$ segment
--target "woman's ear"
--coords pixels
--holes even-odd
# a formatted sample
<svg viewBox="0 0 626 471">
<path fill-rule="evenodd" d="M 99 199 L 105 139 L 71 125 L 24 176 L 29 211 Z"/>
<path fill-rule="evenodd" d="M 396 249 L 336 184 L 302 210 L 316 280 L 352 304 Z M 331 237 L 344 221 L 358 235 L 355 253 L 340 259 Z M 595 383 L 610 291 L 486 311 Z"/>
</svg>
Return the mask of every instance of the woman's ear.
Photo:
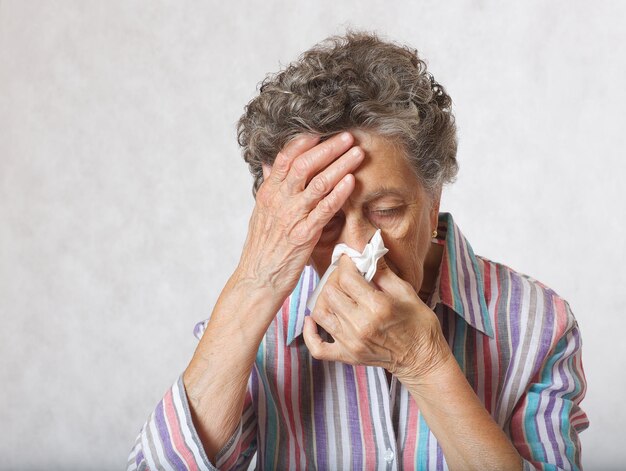
<svg viewBox="0 0 626 471">
<path fill-rule="evenodd" d="M 267 165 L 269 164 L 262 163 L 262 165 L 263 179 L 265 180 L 269 177 L 271 170 L 271 166 Z"/>
</svg>

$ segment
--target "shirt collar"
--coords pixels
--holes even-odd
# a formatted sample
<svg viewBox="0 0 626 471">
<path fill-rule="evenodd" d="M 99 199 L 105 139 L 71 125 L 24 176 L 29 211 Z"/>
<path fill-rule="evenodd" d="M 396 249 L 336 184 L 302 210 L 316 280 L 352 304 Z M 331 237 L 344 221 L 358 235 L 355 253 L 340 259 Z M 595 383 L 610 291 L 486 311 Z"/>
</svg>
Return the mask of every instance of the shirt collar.
<svg viewBox="0 0 626 471">
<path fill-rule="evenodd" d="M 493 330 L 485 299 L 483 278 L 480 264 L 469 243 L 460 230 L 449 213 L 440 213 L 438 225 L 438 239 L 444 248 L 439 274 L 436 284 L 435 291 L 430 303 L 432 308 L 439 303 L 446 305 L 460 316 L 470 325 L 490 337 L 494 336 Z M 311 266 L 306 266 L 295 289 L 286 301 L 288 305 L 288 315 L 286 345 L 290 345 L 294 339 L 302 334 L 304 318 L 311 313 L 306 307 L 307 300 L 319 281 L 319 276 Z"/>
<path fill-rule="evenodd" d="M 464 319 L 467 323 L 481 332 L 493 338 L 494 333 L 485 297 L 485 291 L 481 263 L 475 255 L 471 246 L 460 230 L 449 213 L 440 213 L 438 224 L 438 237 L 444 247 L 441 265 L 431 305 L 434 306 L 439 302 L 447 306 Z"/>
</svg>

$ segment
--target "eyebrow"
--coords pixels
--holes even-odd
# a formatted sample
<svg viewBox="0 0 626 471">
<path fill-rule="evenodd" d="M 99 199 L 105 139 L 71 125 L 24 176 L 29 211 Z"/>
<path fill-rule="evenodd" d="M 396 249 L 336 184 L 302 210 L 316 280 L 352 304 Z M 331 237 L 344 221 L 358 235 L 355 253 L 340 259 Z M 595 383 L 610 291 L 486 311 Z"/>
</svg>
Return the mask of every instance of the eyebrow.
<svg viewBox="0 0 626 471">
<path fill-rule="evenodd" d="M 363 198 L 362 203 L 369 203 L 377 199 L 387 196 L 395 196 L 403 199 L 407 199 L 408 195 L 395 188 L 382 188 L 368 194 Z"/>
</svg>

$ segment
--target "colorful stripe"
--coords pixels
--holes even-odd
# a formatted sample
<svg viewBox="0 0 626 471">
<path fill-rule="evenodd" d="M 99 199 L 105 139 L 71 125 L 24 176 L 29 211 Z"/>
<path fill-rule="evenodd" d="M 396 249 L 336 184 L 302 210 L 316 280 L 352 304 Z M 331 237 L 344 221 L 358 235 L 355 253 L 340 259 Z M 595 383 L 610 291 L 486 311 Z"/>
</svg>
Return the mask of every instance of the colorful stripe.
<svg viewBox="0 0 626 471">
<path fill-rule="evenodd" d="M 582 367 L 580 331 L 567 303 L 546 286 L 505 266 L 477 257 L 449 214 L 441 214 L 438 231 L 445 251 L 431 307 L 438 317 L 453 354 L 485 408 L 506 433 L 524 459 L 524 469 L 580 469 L 579 432 L 588 427 L 588 419 L 579 406 L 587 388 Z M 389 386 L 383 369 L 318 361 L 311 357 L 301 336 L 308 297 L 319 280 L 313 269 L 307 266 L 291 296 L 285 302 L 260 344 L 249 382 L 240 426 L 216 458 L 219 469 L 246 469 L 256 451 L 258 469 L 400 469 L 447 470 L 444 453 L 408 391 L 394 378 Z M 128 460 L 128 470 L 149 469 L 217 469 L 208 461 L 193 426 L 181 377 L 164 397 L 141 431 Z M 208 325 L 206 320 L 195 327 L 194 334 L 200 339 Z"/>
</svg>

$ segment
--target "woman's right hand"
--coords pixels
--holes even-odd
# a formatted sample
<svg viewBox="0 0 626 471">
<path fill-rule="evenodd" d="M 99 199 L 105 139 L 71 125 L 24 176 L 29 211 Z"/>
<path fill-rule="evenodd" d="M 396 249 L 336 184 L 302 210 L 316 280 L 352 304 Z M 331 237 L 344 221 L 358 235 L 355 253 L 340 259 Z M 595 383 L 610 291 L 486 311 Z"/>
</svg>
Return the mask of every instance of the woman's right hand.
<svg viewBox="0 0 626 471">
<path fill-rule="evenodd" d="M 236 280 L 267 291 L 274 300 L 278 308 L 295 287 L 303 269 L 320 237 L 325 226 L 342 207 L 354 189 L 355 181 L 352 172 L 363 162 L 364 152 L 358 147 L 352 147 L 354 139 L 350 133 L 344 132 L 321 143 L 318 136 L 305 135 L 299 136 L 287 144 L 277 156 L 274 163 L 256 195 L 256 203 L 251 217 L 247 236 L 240 262 L 234 275 Z"/>
<path fill-rule="evenodd" d="M 355 181 L 352 173 L 365 158 L 362 149 L 353 146 L 354 138 L 347 132 L 320 143 L 318 137 L 300 135 L 282 149 L 258 191 L 240 263 L 218 298 L 205 332 L 183 377 L 193 422 L 208 457 L 213 461 L 237 428 L 243 413 L 244 398 L 251 369 L 262 338 L 280 306 L 295 287 L 303 269 L 320 237 L 324 227 L 344 204 L 354 189 Z"/>
</svg>

